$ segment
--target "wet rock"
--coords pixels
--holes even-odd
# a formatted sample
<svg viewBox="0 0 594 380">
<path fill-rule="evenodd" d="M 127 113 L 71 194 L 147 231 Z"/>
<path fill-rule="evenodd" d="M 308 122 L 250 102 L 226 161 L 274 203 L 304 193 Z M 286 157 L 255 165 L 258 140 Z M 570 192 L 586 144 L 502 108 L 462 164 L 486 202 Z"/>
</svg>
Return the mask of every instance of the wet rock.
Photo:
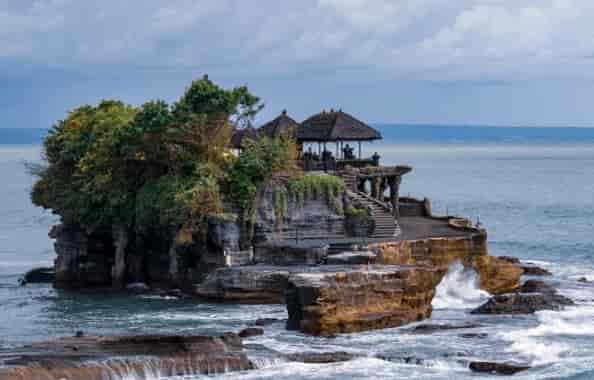
<svg viewBox="0 0 594 380">
<path fill-rule="evenodd" d="M 140 293 L 146 292 L 150 290 L 149 286 L 145 283 L 141 282 L 136 282 L 134 283 L 128 284 L 126 287 L 127 290 L 135 292 Z"/>
<path fill-rule="evenodd" d="M 484 339 L 488 337 L 488 334 L 486 333 L 465 333 L 458 335 L 462 338 L 469 339 Z"/>
<path fill-rule="evenodd" d="M 577 281 L 581 283 L 588 283 L 590 282 L 586 277 L 582 277 L 577 280 Z"/>
<path fill-rule="evenodd" d="M 36 268 L 29 271 L 25 274 L 23 278 L 21 283 L 24 285 L 28 283 L 53 283 L 55 279 L 55 270 L 51 267 L 39 267 L 41 268 Z"/>
<path fill-rule="evenodd" d="M 565 306 L 574 304 L 571 300 L 563 296 L 556 294 L 528 293 L 513 293 L 511 294 L 497 295 L 488 300 L 486 303 L 471 311 L 471 314 L 530 314 L 542 310 L 560 310 Z"/>
<path fill-rule="evenodd" d="M 431 301 L 435 293 L 435 288 L 443 276 L 443 271 L 425 267 L 407 266 L 374 265 L 369 267 L 353 266 L 322 266 L 309 273 L 296 273 L 291 275 L 286 295 L 288 314 L 287 328 L 294 329 L 313 335 L 330 335 L 338 333 L 346 333 L 400 326 L 427 318 L 432 314 Z"/>
<path fill-rule="evenodd" d="M 469 367 L 472 371 L 482 373 L 490 373 L 504 375 L 513 375 L 520 372 L 525 371 L 531 368 L 530 366 L 526 366 L 511 364 L 504 363 L 486 362 L 471 362 Z"/>
<path fill-rule="evenodd" d="M 254 327 L 250 327 L 242 330 L 237 334 L 242 338 L 247 338 L 256 336 L 260 336 L 264 334 L 264 330 L 261 328 Z"/>
<path fill-rule="evenodd" d="M 285 320 L 274 318 L 260 318 L 262 319 L 257 319 L 254 324 L 257 326 L 267 326 L 275 323 L 284 321 Z"/>
<path fill-rule="evenodd" d="M 343 362 L 351 360 L 356 357 L 355 355 L 350 353 L 344 352 L 326 352 L 322 353 L 312 352 L 305 352 L 303 353 L 298 353 L 286 355 L 287 360 L 304 363 L 319 364 L 325 364 L 330 363 Z"/>
<path fill-rule="evenodd" d="M 400 356 L 389 354 L 382 354 L 375 356 L 378 359 L 387 361 L 392 362 L 407 364 L 414 365 L 425 365 L 426 359 L 418 357 L 413 355 L 407 356 Z"/>
<path fill-rule="evenodd" d="M 229 333 L 218 337 L 206 336 L 171 336 L 157 335 L 108 337 L 88 336 L 65 338 L 31 345 L 13 350 L 0 350 L 0 362 L 4 362 L 4 367 L 0 368 L 0 378 L 4 380 L 42 379 L 98 379 L 111 378 L 113 373 L 125 373 L 131 378 L 140 378 L 148 371 L 164 377 L 181 376 L 189 376 L 199 374 L 209 374 L 252 369 L 253 365 L 244 352 L 241 338 L 236 334 Z"/>
<path fill-rule="evenodd" d="M 285 300 L 284 293 L 288 283 L 289 270 L 284 267 L 253 265 L 253 266 L 222 268 L 210 273 L 203 282 L 195 287 L 195 294 L 200 297 L 215 301 L 260 304 L 282 304 Z"/>
<path fill-rule="evenodd" d="M 185 293 L 180 289 L 171 289 L 160 292 L 159 294 L 161 297 L 165 297 L 181 298 L 185 298 L 189 297 L 189 295 Z"/>
<path fill-rule="evenodd" d="M 518 258 L 509 256 L 499 256 L 498 258 L 504 261 L 506 261 L 513 264 L 520 264 L 520 260 Z"/>
<path fill-rule="evenodd" d="M 479 275 L 479 282 L 480 288 L 492 294 L 502 294 L 512 292 L 518 289 L 520 285 L 520 280 L 522 273 L 521 267 L 514 263 L 492 256 L 483 255 L 475 258 L 472 265 Z"/>
<path fill-rule="evenodd" d="M 537 266 L 532 264 L 524 264 L 524 263 L 519 266 L 522 268 L 523 272 L 524 275 L 535 276 L 551 276 L 552 274 L 551 272 L 546 269 Z"/>
<path fill-rule="evenodd" d="M 535 293 L 550 294 L 554 294 L 558 291 L 551 285 L 542 281 L 538 280 L 528 280 L 521 286 L 520 291 L 522 293 Z"/>
<path fill-rule="evenodd" d="M 466 324 L 457 325 L 447 324 L 424 324 L 418 325 L 408 330 L 412 333 L 421 334 L 431 334 L 436 332 L 443 331 L 463 329 L 469 329 L 481 327 L 481 325 L 477 324 L 468 323 Z"/>
<path fill-rule="evenodd" d="M 517 263 L 512 260 L 488 256 L 487 235 L 484 231 L 467 231 L 466 236 L 447 236 L 416 240 L 405 240 L 394 242 L 377 243 L 369 245 L 370 249 L 378 254 L 377 263 L 388 265 L 425 265 L 445 271 L 457 262 L 461 263 L 467 268 L 475 269 L 479 277 L 480 288 L 492 294 L 503 294 L 517 290 L 520 285 L 520 278 L 523 272 Z"/>
</svg>

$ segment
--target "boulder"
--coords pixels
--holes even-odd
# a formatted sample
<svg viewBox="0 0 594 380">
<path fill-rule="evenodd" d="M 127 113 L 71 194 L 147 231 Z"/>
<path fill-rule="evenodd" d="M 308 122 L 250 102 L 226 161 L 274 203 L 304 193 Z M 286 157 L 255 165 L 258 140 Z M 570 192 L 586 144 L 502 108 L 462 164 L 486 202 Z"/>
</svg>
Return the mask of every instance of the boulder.
<svg viewBox="0 0 594 380">
<path fill-rule="evenodd" d="M 102 379 L 111 378 L 112 374 L 118 373 L 127 378 L 140 378 L 149 371 L 158 377 L 189 376 L 200 374 L 209 374 L 252 369 L 253 365 L 245 355 L 241 338 L 235 334 L 225 334 L 219 337 L 205 336 L 167 336 L 163 335 L 110 337 L 84 336 L 65 338 L 31 345 L 17 349 L 0 351 L 0 361 L 4 362 L 4 366 L 0 369 L 0 378 L 4 380 L 53 379 Z"/>
<path fill-rule="evenodd" d="M 284 293 L 288 283 L 289 272 L 288 267 L 278 267 L 270 266 L 254 265 L 252 266 L 224 268 L 218 269 L 208 275 L 205 280 L 194 288 L 194 293 L 199 297 L 219 302 L 230 302 L 260 304 L 282 304 L 285 300 Z"/>
<path fill-rule="evenodd" d="M 286 300 L 289 317 L 286 328 L 295 329 L 314 335 L 330 335 L 338 333 L 347 333 L 399 326 L 427 318 L 432 314 L 431 302 L 435 293 L 435 288 L 444 275 L 444 271 L 418 266 L 392 266 L 375 265 L 371 266 L 328 266 L 317 268 L 315 272 L 292 274 L 289 279 L 289 286 L 286 293 Z"/>
<path fill-rule="evenodd" d="M 560 310 L 565 306 L 574 304 L 571 300 L 563 296 L 557 294 L 543 293 L 513 293 L 511 294 L 497 295 L 488 300 L 486 303 L 471 311 L 472 314 L 530 314 L 542 310 Z"/>
<path fill-rule="evenodd" d="M 513 375 L 519 372 L 525 371 L 531 368 L 530 366 L 510 364 L 505 363 L 485 362 L 480 362 L 471 362 L 469 367 L 472 371 L 482 373 L 490 373 L 504 375 Z"/>
<path fill-rule="evenodd" d="M 53 267 L 42 267 L 40 268 L 36 268 L 29 271 L 25 274 L 22 280 L 22 284 L 35 283 L 53 283 L 55 280 L 55 272 Z"/>
</svg>

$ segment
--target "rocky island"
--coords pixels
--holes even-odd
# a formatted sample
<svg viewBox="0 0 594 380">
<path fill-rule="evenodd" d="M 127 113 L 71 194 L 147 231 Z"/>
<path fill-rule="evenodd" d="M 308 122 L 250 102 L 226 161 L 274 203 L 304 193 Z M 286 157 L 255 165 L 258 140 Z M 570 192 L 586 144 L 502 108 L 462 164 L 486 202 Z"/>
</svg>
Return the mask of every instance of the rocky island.
<svg viewBox="0 0 594 380">
<path fill-rule="evenodd" d="M 252 127 L 253 118 L 264 105 L 244 87 L 223 89 L 206 77 L 195 81 L 173 106 L 157 100 L 135 107 L 113 100 L 75 109 L 53 127 L 44 143 L 47 165 L 31 169 L 40 177 L 32 192 L 33 202 L 58 214 L 62 221 L 49 232 L 55 243 L 54 287 L 75 290 L 98 288 L 116 291 L 147 289 L 169 290 L 195 297 L 197 302 L 260 303 L 287 304 L 287 328 L 324 336 L 400 326 L 430 317 L 436 288 L 450 268 L 457 263 L 477 273 L 480 288 L 494 295 L 505 295 L 490 302 L 516 302 L 527 294 L 521 287 L 522 263 L 488 255 L 487 232 L 464 218 L 433 215 L 430 200 L 399 196 L 401 182 L 414 169 L 406 165 L 384 166 L 378 153 L 365 152 L 364 143 L 382 139 L 381 133 L 342 110 L 326 110 L 297 123 L 286 111 L 258 129 Z M 222 364 L 218 355 L 213 368 L 244 370 L 253 366 L 241 353 L 241 339 L 230 335 L 218 338 L 145 338 L 158 345 L 184 344 L 183 355 L 202 355 L 213 346 L 211 357 L 221 351 L 232 364 Z M 70 344 L 92 352 L 91 358 L 120 350 L 142 355 L 142 349 L 129 347 L 143 340 L 93 337 L 73 343 L 67 339 L 54 344 L 63 348 Z M 43 360 L 31 356 L 10 362 L 11 379 L 25 379 Z M 73 361 L 72 354 L 58 349 L 59 365 L 48 364 L 57 375 L 64 377 L 63 360 Z M 551 293 L 535 306 L 551 299 L 560 307 L 568 302 Z M 478 312 L 493 309 L 500 313 L 503 307 L 483 306 Z M 195 373 L 210 373 L 198 362 Z"/>
</svg>

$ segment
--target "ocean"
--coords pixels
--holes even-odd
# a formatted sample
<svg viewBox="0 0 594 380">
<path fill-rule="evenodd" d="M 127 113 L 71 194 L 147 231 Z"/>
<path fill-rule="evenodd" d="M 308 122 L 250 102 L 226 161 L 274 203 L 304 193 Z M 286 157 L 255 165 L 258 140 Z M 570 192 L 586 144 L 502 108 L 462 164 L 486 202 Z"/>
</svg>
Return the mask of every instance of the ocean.
<svg viewBox="0 0 594 380">
<path fill-rule="evenodd" d="M 519 128 L 380 125 L 384 138 L 381 143 L 363 144 L 363 153 L 379 152 L 383 164 L 408 164 L 414 170 L 403 178 L 401 194 L 431 198 L 435 214 L 452 214 L 479 220 L 489 231 L 489 250 L 492 255 L 505 255 L 536 263 L 552 272 L 554 276 L 546 279 L 577 304 L 560 312 L 546 311 L 526 316 L 470 316 L 469 311 L 488 297 L 477 288 L 474 275 L 454 267 L 439 286 L 430 323 L 476 323 L 481 327 L 462 331 L 443 331 L 430 334 L 411 334 L 408 327 L 342 335 L 332 338 L 316 338 L 285 330 L 282 321 L 265 328 L 265 335 L 249 339 L 251 355 L 257 358 L 259 369 L 244 373 L 231 373 L 214 377 L 222 379 L 475 379 L 485 377 L 474 374 L 467 368 L 470 360 L 529 363 L 533 369 L 516 375 L 514 379 L 560 379 L 583 380 L 594 378 L 594 129 L 564 128 Z M 77 330 L 101 334 L 138 333 L 216 333 L 239 330 L 250 325 L 258 318 L 287 318 L 284 306 L 269 305 L 261 306 L 206 304 L 154 295 L 121 295 L 57 291 L 46 285 L 18 286 L 18 278 L 30 268 L 51 264 L 54 257 L 52 242 L 47 236 L 49 228 L 59 220 L 53 214 L 30 205 L 29 191 L 34 180 L 26 171 L 24 163 L 38 161 L 41 156 L 40 144 L 44 130 L 0 130 L 0 347 L 13 347 L 58 336 L 73 335 Z M 258 346 L 286 353 L 309 351 L 345 351 L 357 354 L 361 357 L 345 363 L 323 364 L 286 363 L 272 358 Z M 469 332 L 480 334 L 470 338 L 460 334 Z M 584 276 L 590 283 L 578 282 Z"/>
</svg>

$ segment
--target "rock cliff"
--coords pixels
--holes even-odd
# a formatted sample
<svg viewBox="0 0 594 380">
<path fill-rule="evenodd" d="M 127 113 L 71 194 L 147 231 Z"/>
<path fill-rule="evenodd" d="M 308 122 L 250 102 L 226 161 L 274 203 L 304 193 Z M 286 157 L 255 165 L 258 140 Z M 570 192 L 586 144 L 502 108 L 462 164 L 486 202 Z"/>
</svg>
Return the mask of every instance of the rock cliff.
<svg viewBox="0 0 594 380">
<path fill-rule="evenodd" d="M 417 266 L 397 266 L 371 265 L 373 266 L 341 267 L 328 266 L 315 272 L 294 274 L 290 276 L 286 296 L 289 319 L 286 327 L 317 335 L 331 335 L 337 333 L 346 333 L 398 326 L 427 318 L 431 315 L 431 303 L 437 286 L 444 274 L 442 270 Z"/>
<path fill-rule="evenodd" d="M 476 231 L 460 236 L 433 238 L 372 244 L 369 248 L 377 253 L 376 263 L 390 265 L 425 265 L 433 268 L 446 269 L 456 262 L 460 262 L 466 267 L 474 268 L 479 276 L 481 288 L 493 294 L 501 294 L 516 290 L 520 285 L 520 280 L 523 270 L 516 264 L 488 255 L 487 240 L 487 234 L 483 231 Z"/>
</svg>

